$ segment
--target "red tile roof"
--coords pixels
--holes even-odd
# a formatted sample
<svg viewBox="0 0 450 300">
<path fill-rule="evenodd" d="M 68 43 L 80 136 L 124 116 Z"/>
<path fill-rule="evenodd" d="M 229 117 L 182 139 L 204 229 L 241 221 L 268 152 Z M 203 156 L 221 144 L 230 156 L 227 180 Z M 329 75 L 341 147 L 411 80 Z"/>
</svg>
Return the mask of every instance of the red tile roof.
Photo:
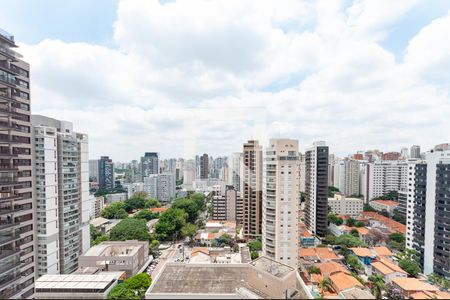
<svg viewBox="0 0 450 300">
<path fill-rule="evenodd" d="M 406 233 L 406 226 L 389 218 L 379 214 L 375 212 L 371 212 L 365 211 L 361 213 L 366 217 L 377 220 L 378 221 L 383 224 L 391 230 L 391 231 L 404 234 Z"/>
<path fill-rule="evenodd" d="M 395 201 L 389 200 L 374 200 L 370 202 L 375 202 L 383 205 L 390 206 L 398 206 L 399 204 L 400 203 Z"/>
</svg>

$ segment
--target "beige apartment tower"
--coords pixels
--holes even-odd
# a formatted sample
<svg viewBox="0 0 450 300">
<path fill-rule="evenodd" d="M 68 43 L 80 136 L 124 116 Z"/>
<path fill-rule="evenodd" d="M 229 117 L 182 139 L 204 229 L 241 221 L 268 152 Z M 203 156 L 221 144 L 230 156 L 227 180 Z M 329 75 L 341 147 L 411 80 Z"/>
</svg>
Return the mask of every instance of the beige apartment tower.
<svg viewBox="0 0 450 300">
<path fill-rule="evenodd" d="M 253 239 L 261 235 L 262 229 L 261 230 L 262 214 L 262 173 L 263 169 L 262 158 L 262 146 L 259 145 L 258 141 L 251 140 L 243 145 L 243 160 L 242 183 L 241 190 L 242 188 L 243 212 L 243 222 L 242 220 L 244 236 L 249 239 Z"/>
<path fill-rule="evenodd" d="M 271 258 L 293 267 L 297 267 L 298 259 L 298 220 L 300 183 L 299 152 L 298 141 L 289 139 L 272 139 L 265 151 L 264 169 L 263 196 L 262 235 L 263 253 Z"/>
</svg>

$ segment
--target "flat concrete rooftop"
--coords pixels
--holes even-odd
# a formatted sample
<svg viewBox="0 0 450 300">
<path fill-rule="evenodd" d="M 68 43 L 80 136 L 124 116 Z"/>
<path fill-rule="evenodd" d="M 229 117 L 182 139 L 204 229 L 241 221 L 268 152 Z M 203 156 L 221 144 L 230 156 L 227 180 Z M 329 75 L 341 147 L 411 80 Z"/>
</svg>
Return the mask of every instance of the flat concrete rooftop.
<svg viewBox="0 0 450 300">
<path fill-rule="evenodd" d="M 188 294 L 192 293 L 205 294 L 232 294 L 236 293 L 236 288 L 242 287 L 246 286 L 247 278 L 246 264 L 238 265 L 207 265 L 203 267 L 198 265 L 181 264 L 173 265 L 167 264 L 164 270 L 149 293 L 175 293 Z"/>
<path fill-rule="evenodd" d="M 256 267 L 258 270 L 263 271 L 277 277 L 282 278 L 284 277 L 290 273 L 295 271 L 295 269 L 289 266 L 276 261 L 266 257 L 263 256 L 252 262 L 250 264 Z"/>
</svg>

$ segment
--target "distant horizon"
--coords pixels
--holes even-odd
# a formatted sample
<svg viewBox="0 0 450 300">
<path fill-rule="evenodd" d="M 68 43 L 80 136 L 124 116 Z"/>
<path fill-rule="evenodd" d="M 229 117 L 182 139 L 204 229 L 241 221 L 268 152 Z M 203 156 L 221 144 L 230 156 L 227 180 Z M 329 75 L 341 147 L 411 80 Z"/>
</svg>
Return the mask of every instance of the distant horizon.
<svg viewBox="0 0 450 300">
<path fill-rule="evenodd" d="M 339 0 L 319 1 L 300 0 L 272 1 L 216 1 L 100 0 L 34 1 L 16 0 L 2 3 L 0 27 L 15 36 L 18 51 L 30 65 L 32 113 L 72 122 L 75 130 L 89 135 L 91 157 L 107 155 L 117 161 L 129 161 L 139 158 L 144 149 L 154 149 L 166 157 L 189 157 L 200 151 L 216 156 L 240 151 L 243 144 L 250 136 L 260 140 L 263 145 L 268 137 L 290 137 L 299 140 L 301 152 L 317 140 L 327 141 L 331 152 L 341 157 L 362 149 L 375 149 L 394 151 L 417 144 L 425 151 L 437 144 L 445 142 L 450 131 L 450 42 L 443 37 L 450 36 L 450 0 L 366 1 Z"/>
</svg>

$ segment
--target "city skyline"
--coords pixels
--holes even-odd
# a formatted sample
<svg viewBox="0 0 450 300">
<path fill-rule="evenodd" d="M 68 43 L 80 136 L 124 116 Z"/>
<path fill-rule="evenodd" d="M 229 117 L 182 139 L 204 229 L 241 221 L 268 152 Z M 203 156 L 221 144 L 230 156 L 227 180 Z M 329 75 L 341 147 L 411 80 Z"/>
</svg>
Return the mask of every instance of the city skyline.
<svg viewBox="0 0 450 300">
<path fill-rule="evenodd" d="M 217 2 L 213 4 L 206 1 L 99 1 L 94 4 L 83 1 L 28 3 L 21 1 L 6 2 L 1 12 L 2 28 L 15 34 L 21 52 L 32 67 L 33 95 L 32 114 L 40 114 L 77 124 L 76 130 L 89 134 L 91 158 L 107 155 L 117 161 L 137 160 L 144 151 L 159 151 L 162 157 L 192 157 L 194 153 L 206 153 L 216 156 L 238 152 L 242 142 L 257 138 L 265 146 L 270 137 L 299 139 L 302 152 L 316 140 L 326 140 L 332 153 L 342 156 L 360 150 L 374 148 L 397 152 L 401 147 L 419 144 L 425 150 L 437 144 L 447 142 L 445 134 L 450 128 L 447 118 L 450 108 L 448 77 L 443 75 L 450 61 L 449 46 L 439 37 L 449 35 L 450 5 L 449 1 L 401 1 L 394 6 L 384 2 L 344 1 L 292 1 L 277 5 L 273 2 Z M 50 9 L 55 13 L 45 18 L 35 17 Z"/>
</svg>

